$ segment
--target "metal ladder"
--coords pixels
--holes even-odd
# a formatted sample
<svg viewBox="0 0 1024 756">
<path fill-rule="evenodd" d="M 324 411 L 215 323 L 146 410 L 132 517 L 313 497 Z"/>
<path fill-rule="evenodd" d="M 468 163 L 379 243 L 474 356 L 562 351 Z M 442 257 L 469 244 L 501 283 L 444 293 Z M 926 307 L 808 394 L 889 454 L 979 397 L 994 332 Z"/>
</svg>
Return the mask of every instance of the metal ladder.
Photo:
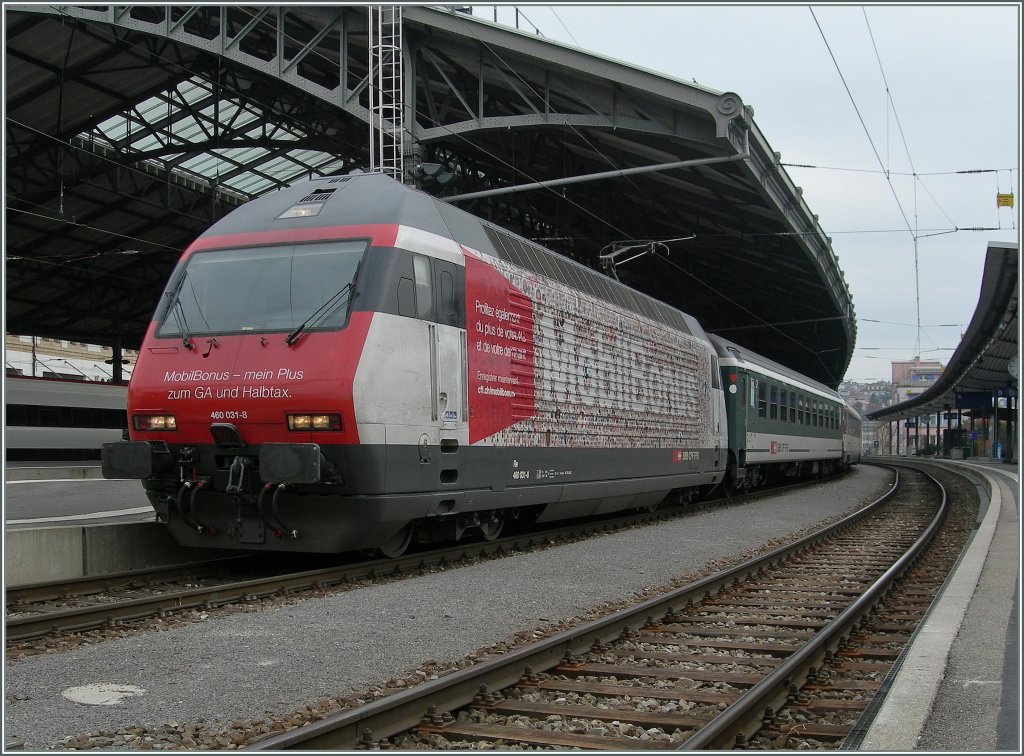
<svg viewBox="0 0 1024 756">
<path fill-rule="evenodd" d="M 370 134 L 370 170 L 383 172 L 399 181 L 404 181 L 404 117 L 402 71 L 403 66 L 402 45 L 402 8 L 396 5 L 369 6 L 369 70 Z"/>
</svg>

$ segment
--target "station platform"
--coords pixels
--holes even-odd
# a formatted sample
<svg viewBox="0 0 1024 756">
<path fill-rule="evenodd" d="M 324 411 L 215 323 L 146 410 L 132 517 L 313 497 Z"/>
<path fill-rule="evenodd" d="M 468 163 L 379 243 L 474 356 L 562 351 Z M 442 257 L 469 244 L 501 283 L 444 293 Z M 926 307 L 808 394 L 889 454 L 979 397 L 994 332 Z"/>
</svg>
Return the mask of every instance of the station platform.
<svg viewBox="0 0 1024 756">
<path fill-rule="evenodd" d="M 974 469 L 982 499 L 975 532 L 939 598 L 886 681 L 887 695 L 869 723 L 857 748 L 864 751 L 1021 752 L 1020 677 L 1020 489 L 1018 465 L 977 458 L 963 462 L 941 462 Z"/>
</svg>

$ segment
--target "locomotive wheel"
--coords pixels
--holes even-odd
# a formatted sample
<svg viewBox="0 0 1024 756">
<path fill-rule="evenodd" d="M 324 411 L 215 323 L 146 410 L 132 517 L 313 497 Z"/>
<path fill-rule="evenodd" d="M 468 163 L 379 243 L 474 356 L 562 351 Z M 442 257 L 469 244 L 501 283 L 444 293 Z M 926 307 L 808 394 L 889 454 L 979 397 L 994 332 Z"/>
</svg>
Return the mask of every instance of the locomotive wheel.
<svg viewBox="0 0 1024 756">
<path fill-rule="evenodd" d="M 505 517 L 504 513 L 492 512 L 480 519 L 480 527 L 484 540 L 488 541 L 492 541 L 498 538 L 503 528 L 505 521 Z"/>
<path fill-rule="evenodd" d="M 390 558 L 396 558 L 403 555 L 411 543 L 414 531 L 414 527 L 411 522 L 405 526 L 389 539 L 378 547 L 379 552 L 385 557 Z"/>
</svg>

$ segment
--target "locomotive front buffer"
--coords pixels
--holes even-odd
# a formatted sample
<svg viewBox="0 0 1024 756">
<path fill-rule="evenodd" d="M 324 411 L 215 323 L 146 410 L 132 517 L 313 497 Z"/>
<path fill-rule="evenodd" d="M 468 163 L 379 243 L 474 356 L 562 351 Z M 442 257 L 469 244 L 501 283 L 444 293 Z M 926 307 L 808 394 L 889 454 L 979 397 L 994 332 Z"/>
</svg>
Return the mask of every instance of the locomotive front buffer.
<svg viewBox="0 0 1024 756">
<path fill-rule="evenodd" d="M 154 504 L 158 521 L 168 522 L 172 506 L 179 518 L 199 533 L 216 534 L 217 529 L 202 522 L 202 497 L 215 492 L 229 496 L 240 507 L 255 508 L 264 527 L 279 537 L 286 535 L 295 540 L 301 531 L 288 525 L 281 513 L 280 496 L 295 485 L 336 484 L 340 479 L 335 466 L 325 459 L 317 443 L 263 443 L 256 454 L 242 439 L 236 427 L 227 423 L 215 423 L 209 428 L 215 444 L 206 447 L 184 446 L 173 450 L 164 442 L 138 441 L 122 441 L 103 444 L 101 450 L 103 478 L 167 482 L 177 477 L 177 491 L 156 497 Z"/>
</svg>

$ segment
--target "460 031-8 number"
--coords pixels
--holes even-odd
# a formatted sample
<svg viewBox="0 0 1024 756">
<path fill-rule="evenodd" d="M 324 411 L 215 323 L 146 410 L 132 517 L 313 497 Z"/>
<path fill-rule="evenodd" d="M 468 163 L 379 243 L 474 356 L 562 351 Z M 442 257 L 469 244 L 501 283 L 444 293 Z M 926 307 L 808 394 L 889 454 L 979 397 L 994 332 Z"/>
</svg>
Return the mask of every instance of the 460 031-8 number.
<svg viewBox="0 0 1024 756">
<path fill-rule="evenodd" d="M 247 419 L 248 416 L 247 411 L 212 411 L 210 415 L 210 419 L 215 420 Z"/>
</svg>

